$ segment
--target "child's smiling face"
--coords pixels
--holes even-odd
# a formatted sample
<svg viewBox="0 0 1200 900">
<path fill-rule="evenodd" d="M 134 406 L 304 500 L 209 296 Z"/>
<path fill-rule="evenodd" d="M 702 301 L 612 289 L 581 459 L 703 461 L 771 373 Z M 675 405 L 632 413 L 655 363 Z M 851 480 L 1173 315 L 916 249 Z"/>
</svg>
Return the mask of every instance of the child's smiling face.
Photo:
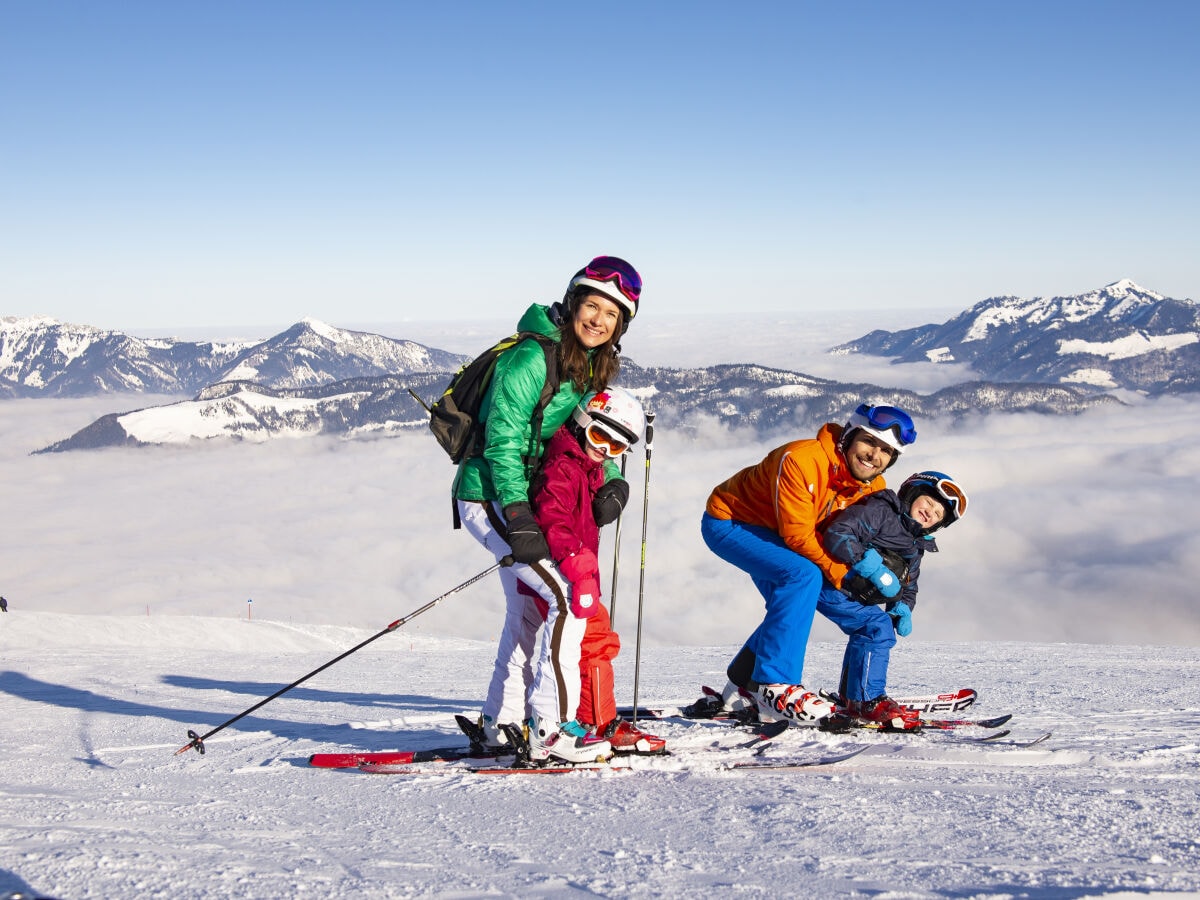
<svg viewBox="0 0 1200 900">
<path fill-rule="evenodd" d="M 922 493 L 915 498 L 910 506 L 909 515 L 925 529 L 931 528 L 939 524 L 945 516 L 945 508 L 941 502 L 928 494 Z"/>
</svg>

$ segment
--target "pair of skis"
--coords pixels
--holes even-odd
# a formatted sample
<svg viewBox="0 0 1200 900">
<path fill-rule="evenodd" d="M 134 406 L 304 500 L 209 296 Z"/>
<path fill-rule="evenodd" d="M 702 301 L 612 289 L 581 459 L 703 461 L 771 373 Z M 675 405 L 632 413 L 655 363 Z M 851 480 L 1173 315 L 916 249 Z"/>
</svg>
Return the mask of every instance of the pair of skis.
<svg viewBox="0 0 1200 900">
<path fill-rule="evenodd" d="M 978 742 L 996 742 L 1011 735 L 1010 729 L 999 730 L 1013 718 L 1012 713 L 986 718 L 947 717 L 945 713 L 960 713 L 976 703 L 978 695 L 974 689 L 964 688 L 953 691 L 933 694 L 894 697 L 896 703 L 916 709 L 922 714 L 920 729 L 898 730 L 884 723 L 865 722 L 852 718 L 841 706 L 841 697 L 823 692 L 822 697 L 837 706 L 836 715 L 811 723 L 820 730 L 833 733 L 845 733 L 857 730 L 910 734 L 951 731 L 966 728 L 977 728 L 991 731 L 988 735 L 963 739 Z M 730 720 L 751 723 L 757 721 L 757 709 L 753 707 L 731 711 L 723 710 L 721 692 L 703 685 L 701 699 L 684 707 L 637 707 L 637 718 L 656 719 L 678 718 L 696 720 Z M 1048 733 L 1028 741 L 1017 742 L 1016 746 L 1031 746 L 1051 737 Z M 631 706 L 617 710 L 619 715 L 630 718 L 635 712 Z"/>
<path fill-rule="evenodd" d="M 452 747 L 415 751 L 354 752 L 313 754 L 309 760 L 310 765 L 321 768 L 349 769 L 368 774 L 440 775 L 463 774 L 524 775 L 556 775 L 584 771 L 616 773 L 634 771 L 639 769 L 620 757 L 608 762 L 586 763 L 567 765 L 534 765 L 521 762 L 521 755 L 503 755 L 497 750 L 478 747 Z M 740 760 L 718 767 L 732 771 L 813 770 L 836 765 L 869 749 L 866 744 L 846 751 L 810 759 L 767 760 L 757 759 Z M 728 749 L 755 749 L 759 752 L 774 738 L 787 729 L 787 722 L 763 724 L 753 739 Z"/>
<path fill-rule="evenodd" d="M 527 755 L 502 747 L 487 747 L 478 724 L 461 715 L 454 718 L 471 741 L 470 745 L 409 751 L 321 753 L 310 756 L 310 765 L 322 768 L 350 769 L 373 774 L 562 774 L 581 771 L 622 772 L 636 770 L 623 758 L 602 762 L 561 765 L 537 765 L 528 761 Z M 959 713 L 974 704 L 978 693 L 970 688 L 945 693 L 894 698 L 897 702 L 922 711 L 922 731 L 945 732 L 965 728 L 985 729 L 991 732 L 981 737 L 968 739 L 974 742 L 996 742 L 1012 733 L 1002 727 L 1013 718 L 1011 713 L 989 718 L 924 718 L 928 714 Z M 767 743 L 787 730 L 788 722 L 758 723 L 756 711 L 728 713 L 720 709 L 720 693 L 706 686 L 701 700 L 686 707 L 637 707 L 638 719 L 702 719 L 755 727 L 755 738 L 732 749 L 754 749 L 761 754 Z M 746 760 L 725 764 L 727 770 L 754 771 L 816 769 L 841 763 L 869 749 L 869 744 L 843 752 L 802 760 Z M 858 730 L 893 732 L 887 725 L 838 717 L 813 724 L 827 732 L 846 733 Z M 1028 747 L 1050 738 L 1048 733 L 1015 746 Z M 617 710 L 619 715 L 630 719 L 634 713 L 632 706 Z M 514 731 L 509 740 L 519 748 L 523 738 Z M 896 732 L 915 735 L 920 731 Z"/>
<path fill-rule="evenodd" d="M 958 718 L 931 718 L 934 714 L 959 713 L 975 703 L 978 695 L 974 689 L 966 688 L 944 693 L 893 698 L 896 703 L 915 709 L 922 714 L 922 726 L 940 730 L 975 725 L 986 728 L 994 728 L 1011 719 L 1011 715 L 978 720 Z M 732 719 L 749 723 L 757 722 L 757 709 L 752 706 L 741 710 L 727 711 L 723 709 L 721 693 L 708 686 L 702 686 L 702 697 L 694 703 L 681 707 L 637 707 L 636 718 L 655 719 L 677 718 L 692 719 Z M 634 707 L 618 708 L 618 715 L 627 718 L 635 717 Z M 822 697 L 841 709 L 841 698 L 822 692 Z"/>
</svg>

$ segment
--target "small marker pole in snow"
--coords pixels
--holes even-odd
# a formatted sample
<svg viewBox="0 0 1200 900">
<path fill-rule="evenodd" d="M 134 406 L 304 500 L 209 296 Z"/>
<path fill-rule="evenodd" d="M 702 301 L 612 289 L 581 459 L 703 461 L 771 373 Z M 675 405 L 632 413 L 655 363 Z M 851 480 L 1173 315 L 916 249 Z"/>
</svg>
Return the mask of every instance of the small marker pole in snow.
<svg viewBox="0 0 1200 900">
<path fill-rule="evenodd" d="M 632 722 L 636 725 L 637 720 L 643 612 L 648 511 L 648 495 L 653 439 L 653 424 L 655 413 L 646 411 L 645 461 L 641 554 L 636 637 Z"/>
<path fill-rule="evenodd" d="M 252 598 L 247 598 L 247 617 L 248 621 L 252 619 L 251 606 L 252 602 Z"/>
<path fill-rule="evenodd" d="M 194 749 L 201 754 L 205 753 L 204 741 L 249 714 L 381 637 L 394 631 L 412 619 L 434 607 L 443 600 L 482 579 L 504 566 L 512 565 L 513 559 L 507 556 L 500 561 L 405 616 L 391 623 L 387 627 L 324 664 L 219 725 L 203 735 L 199 735 L 193 730 L 188 731 L 189 742 L 174 752 L 178 756 L 190 749 Z"/>
</svg>

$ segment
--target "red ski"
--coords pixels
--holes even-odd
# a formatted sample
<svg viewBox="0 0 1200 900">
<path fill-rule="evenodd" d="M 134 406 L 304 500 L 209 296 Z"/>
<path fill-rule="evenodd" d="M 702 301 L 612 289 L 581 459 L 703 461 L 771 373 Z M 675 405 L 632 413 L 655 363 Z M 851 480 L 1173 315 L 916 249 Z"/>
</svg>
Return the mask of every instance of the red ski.
<svg viewBox="0 0 1200 900">
<path fill-rule="evenodd" d="M 473 750 L 468 747 L 447 747 L 423 750 L 370 752 L 358 751 L 339 753 L 317 753 L 310 756 L 309 761 L 310 766 L 325 768 L 359 768 L 364 765 L 374 764 L 383 765 L 407 765 L 426 762 L 448 762 L 462 760 L 495 758 L 496 754 L 491 754 L 481 750 Z"/>
</svg>

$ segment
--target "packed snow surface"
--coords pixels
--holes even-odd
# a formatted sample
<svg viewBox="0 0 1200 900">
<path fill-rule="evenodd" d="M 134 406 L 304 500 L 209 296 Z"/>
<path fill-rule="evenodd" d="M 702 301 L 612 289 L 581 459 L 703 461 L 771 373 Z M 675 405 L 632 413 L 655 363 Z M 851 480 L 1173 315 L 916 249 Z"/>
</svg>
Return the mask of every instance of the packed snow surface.
<svg viewBox="0 0 1200 900">
<path fill-rule="evenodd" d="M 976 743 L 979 729 L 917 735 L 829 734 L 794 727 L 757 757 L 812 760 L 866 745 L 854 760 L 806 770 L 750 772 L 727 768 L 752 752 L 735 748 L 749 733 L 712 722 L 659 721 L 652 728 L 670 740 L 671 756 L 632 760 L 633 771 L 583 771 L 561 776 L 375 775 L 308 767 L 312 752 L 434 747 L 462 743 L 452 715 L 477 715 L 495 651 L 492 643 L 393 631 L 209 738 L 205 755 L 186 750 L 188 729 L 206 733 L 377 632 L 242 618 L 75 615 L 15 610 L 0 615 L 0 712 L 4 721 L 0 891 L 61 898 L 506 897 L 1033 897 L 1150 896 L 1200 891 L 1200 664 L 1194 649 L 1054 644 L 901 642 L 893 656 L 891 690 L 899 693 L 971 686 L 981 693 L 972 714 L 1015 713 L 1008 738 Z M 703 683 L 719 685 L 734 647 L 645 647 L 638 688 L 642 704 L 691 702 Z M 815 643 L 806 668 L 810 686 L 833 684 L 839 667 L 841 644 Z M 635 640 L 630 633 L 618 663 L 618 701 L 631 702 Z M 472 594 L 496 590 L 486 581 L 444 601 L 469 611 Z M 1053 736 L 1032 747 L 1018 744 L 1047 732 Z"/>
</svg>

